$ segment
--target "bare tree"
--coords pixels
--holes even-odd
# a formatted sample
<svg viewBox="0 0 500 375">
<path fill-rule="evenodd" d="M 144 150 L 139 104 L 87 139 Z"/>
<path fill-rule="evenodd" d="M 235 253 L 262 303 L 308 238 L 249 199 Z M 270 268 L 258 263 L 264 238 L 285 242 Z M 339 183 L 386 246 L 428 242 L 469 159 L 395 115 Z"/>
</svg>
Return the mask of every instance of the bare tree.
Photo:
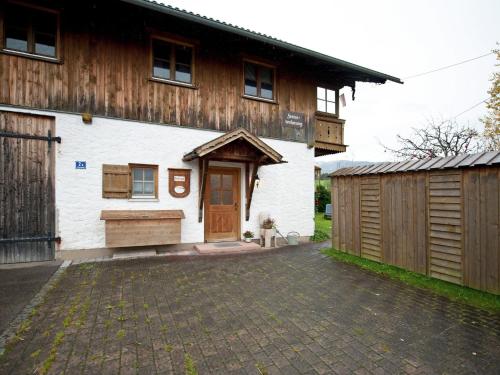
<svg viewBox="0 0 500 375">
<path fill-rule="evenodd" d="M 397 135 L 399 147 L 393 148 L 383 145 L 385 151 L 388 151 L 398 158 L 413 158 L 420 159 L 456 155 L 466 153 L 471 153 L 480 151 L 479 139 L 479 133 L 471 127 L 458 125 L 456 121 L 452 120 L 440 121 L 440 123 L 430 118 L 424 128 L 412 128 L 413 132 L 410 136 L 406 137 L 401 135 Z"/>
</svg>

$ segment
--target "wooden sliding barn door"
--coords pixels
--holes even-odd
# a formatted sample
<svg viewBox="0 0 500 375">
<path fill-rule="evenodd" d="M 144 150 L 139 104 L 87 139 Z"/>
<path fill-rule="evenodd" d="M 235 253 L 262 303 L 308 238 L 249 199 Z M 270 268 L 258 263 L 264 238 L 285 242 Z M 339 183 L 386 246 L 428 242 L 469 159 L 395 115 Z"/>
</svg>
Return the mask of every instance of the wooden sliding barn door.
<svg viewBox="0 0 500 375">
<path fill-rule="evenodd" d="M 235 241 L 240 239 L 240 206 L 240 173 L 239 169 L 231 168 L 210 168 L 208 174 L 207 184 L 205 192 L 205 240 L 210 242 L 219 241 Z"/>
<path fill-rule="evenodd" d="M 50 117 L 0 111 L 0 263 L 10 263 L 52 260 L 55 254 L 55 204 L 54 175 L 56 144 L 60 139 L 54 137 L 54 118 Z"/>
</svg>

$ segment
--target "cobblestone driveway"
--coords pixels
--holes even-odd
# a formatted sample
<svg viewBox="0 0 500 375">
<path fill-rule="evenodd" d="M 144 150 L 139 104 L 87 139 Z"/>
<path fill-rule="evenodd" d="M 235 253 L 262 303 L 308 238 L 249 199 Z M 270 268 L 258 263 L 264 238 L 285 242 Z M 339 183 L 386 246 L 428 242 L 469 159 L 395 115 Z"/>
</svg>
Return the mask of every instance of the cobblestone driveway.
<svg viewBox="0 0 500 375">
<path fill-rule="evenodd" d="M 162 258 L 78 265 L 70 267 L 33 316 L 31 324 L 20 336 L 24 339 L 14 345 L 1 361 L 0 373 L 31 374 L 36 367 L 41 372 L 75 374 L 182 374 L 187 373 L 240 374 L 325 374 L 404 373 L 491 374 L 500 372 L 500 318 L 447 300 L 431 294 L 331 260 L 310 246 L 244 256 L 172 259 Z"/>
</svg>

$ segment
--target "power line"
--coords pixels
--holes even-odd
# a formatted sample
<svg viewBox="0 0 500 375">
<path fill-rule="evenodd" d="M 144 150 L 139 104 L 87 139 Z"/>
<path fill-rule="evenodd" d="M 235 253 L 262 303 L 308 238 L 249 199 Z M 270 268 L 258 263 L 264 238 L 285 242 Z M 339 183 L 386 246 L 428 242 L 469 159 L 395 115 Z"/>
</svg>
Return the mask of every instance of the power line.
<svg viewBox="0 0 500 375">
<path fill-rule="evenodd" d="M 484 103 L 489 99 L 487 98 L 475 104 L 469 108 L 463 111 L 458 114 L 447 119 L 440 122 L 439 126 L 445 123 L 445 122 L 454 120 L 458 117 L 475 108 L 480 105 Z"/>
<path fill-rule="evenodd" d="M 485 99 L 477 103 L 465 110 L 459 113 L 458 114 L 441 121 L 438 126 L 440 126 L 449 121 L 453 121 L 454 120 L 458 117 L 464 114 L 480 105 L 488 100 L 488 98 Z"/>
<path fill-rule="evenodd" d="M 446 66 L 432 70 L 413 75 L 412 76 L 404 77 L 403 80 L 406 80 L 414 78 L 433 73 L 443 70 L 451 68 L 459 65 L 479 59 L 490 55 L 494 54 L 494 52 L 489 52 L 489 53 L 469 59 L 462 61 Z"/>
<path fill-rule="evenodd" d="M 475 108 L 483 103 L 484 103 L 489 99 L 487 98 L 477 103 L 471 107 L 463 111 L 451 118 L 451 119 L 455 119 L 465 113 Z"/>
</svg>

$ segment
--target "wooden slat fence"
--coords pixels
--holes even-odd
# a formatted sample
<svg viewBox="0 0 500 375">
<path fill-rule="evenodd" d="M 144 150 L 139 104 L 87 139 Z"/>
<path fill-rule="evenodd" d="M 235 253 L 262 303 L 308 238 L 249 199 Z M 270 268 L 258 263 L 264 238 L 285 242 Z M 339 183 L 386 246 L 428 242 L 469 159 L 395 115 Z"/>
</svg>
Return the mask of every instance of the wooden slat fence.
<svg viewBox="0 0 500 375">
<path fill-rule="evenodd" d="M 500 295 L 500 210 L 500 167 L 492 166 L 444 170 L 414 171 L 361 175 L 332 175 L 332 240 L 334 248 L 369 259 L 386 263 L 443 280 L 494 293 Z"/>
<path fill-rule="evenodd" d="M 360 204 L 361 210 L 360 221 L 361 229 L 361 256 L 376 261 L 381 261 L 381 225 L 380 202 L 380 180 L 379 176 L 370 177 L 361 177 L 361 200 Z"/>
</svg>

